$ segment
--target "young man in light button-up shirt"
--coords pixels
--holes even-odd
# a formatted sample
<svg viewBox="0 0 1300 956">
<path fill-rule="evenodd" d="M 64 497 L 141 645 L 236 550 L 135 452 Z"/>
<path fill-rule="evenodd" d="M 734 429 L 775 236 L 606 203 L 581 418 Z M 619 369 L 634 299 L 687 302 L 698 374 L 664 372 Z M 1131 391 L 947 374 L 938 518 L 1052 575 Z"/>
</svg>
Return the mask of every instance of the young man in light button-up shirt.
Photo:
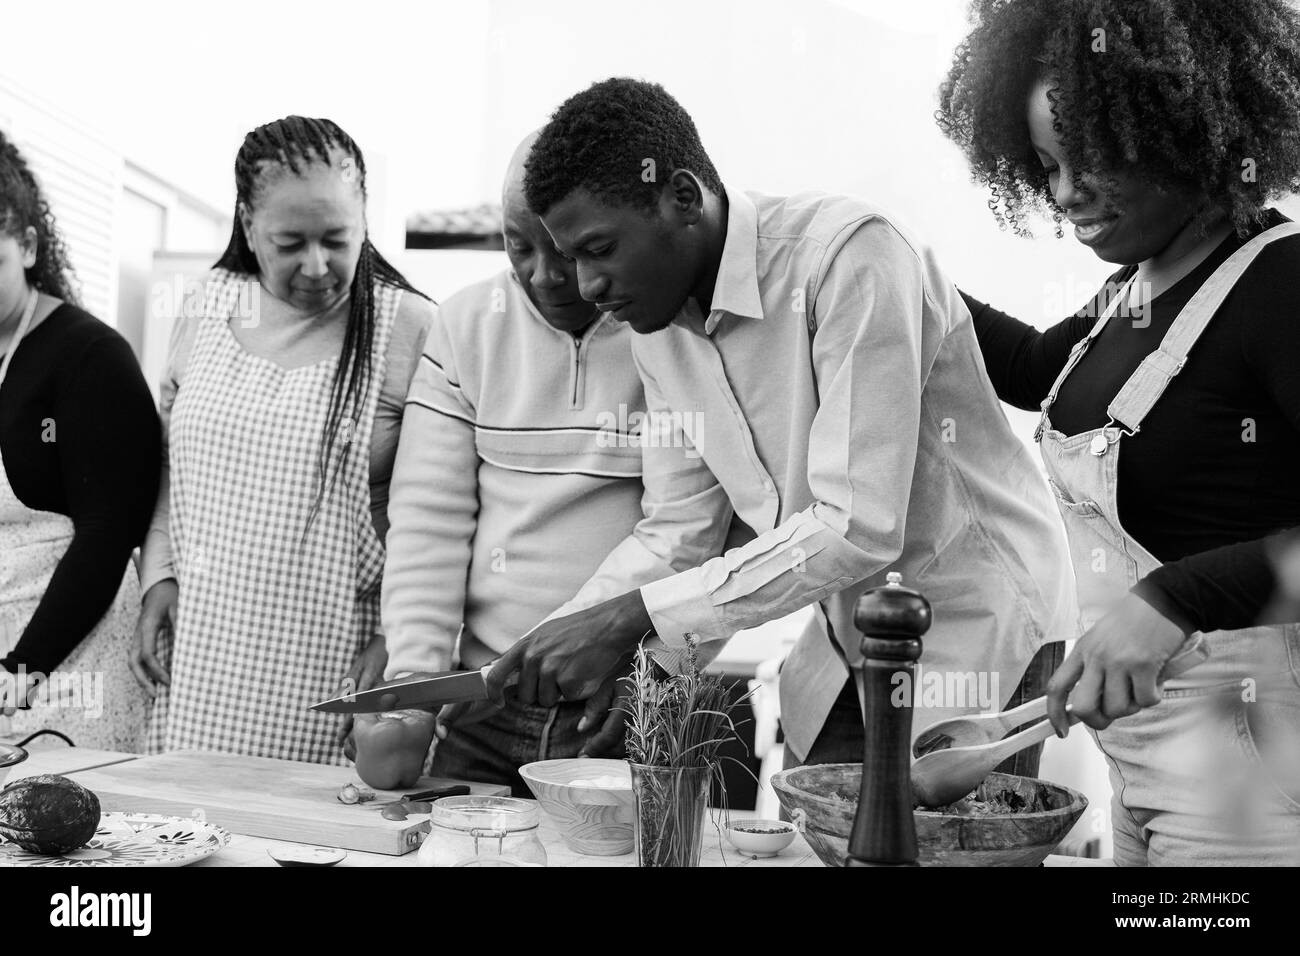
<svg viewBox="0 0 1300 956">
<path fill-rule="evenodd" d="M 652 628 L 668 648 L 723 641 L 736 632 L 817 602 L 821 610 L 784 663 L 781 706 L 788 748 L 799 760 L 861 759 L 861 726 L 848 673 L 861 657 L 851 612 L 859 595 L 896 570 L 934 604 L 915 694 L 914 730 L 961 712 L 1002 709 L 1043 643 L 1073 636 L 1072 584 L 1062 531 L 1044 483 L 1001 411 L 983 367 L 968 311 L 930 253 L 879 210 L 855 198 L 808 194 L 780 199 L 724 189 L 687 113 L 657 85 L 622 79 L 602 82 L 563 103 L 543 132 L 526 166 L 525 194 L 563 253 L 576 261 L 581 294 L 638 332 L 632 345 L 656 439 L 642 447 L 645 518 L 566 608 L 506 654 L 489 679 L 495 690 L 517 670 L 521 700 L 581 699 L 598 693 L 623 672 L 639 640 Z"/>
</svg>

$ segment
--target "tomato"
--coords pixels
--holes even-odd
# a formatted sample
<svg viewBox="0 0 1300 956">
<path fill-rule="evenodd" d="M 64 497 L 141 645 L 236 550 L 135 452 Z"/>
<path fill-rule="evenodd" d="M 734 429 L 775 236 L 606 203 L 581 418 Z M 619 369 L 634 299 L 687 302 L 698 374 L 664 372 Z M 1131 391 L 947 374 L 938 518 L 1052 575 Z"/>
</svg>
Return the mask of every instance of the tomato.
<svg viewBox="0 0 1300 956">
<path fill-rule="evenodd" d="M 434 735 L 434 715 L 423 711 L 401 711 L 389 713 L 357 715 L 354 726 L 356 753 L 355 765 L 358 775 L 370 786 L 380 790 L 391 790 L 412 787 L 419 778 Z"/>
</svg>

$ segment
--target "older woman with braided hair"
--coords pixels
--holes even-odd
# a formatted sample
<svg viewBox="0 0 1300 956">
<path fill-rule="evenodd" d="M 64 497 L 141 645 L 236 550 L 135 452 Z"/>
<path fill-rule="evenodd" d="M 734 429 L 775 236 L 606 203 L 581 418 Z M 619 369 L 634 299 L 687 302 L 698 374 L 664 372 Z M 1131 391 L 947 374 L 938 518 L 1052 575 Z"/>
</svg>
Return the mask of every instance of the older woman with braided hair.
<svg viewBox="0 0 1300 956">
<path fill-rule="evenodd" d="M 59 731 L 80 745 L 122 751 L 138 751 L 143 743 L 144 701 L 125 664 L 141 599 L 130 554 L 144 538 L 158 485 L 159 425 L 146 384 L 129 346 L 118 334 L 78 306 L 63 243 L 39 183 L 14 144 L 0 134 L 0 712 L 0 733 L 48 729 Z"/>
<path fill-rule="evenodd" d="M 388 487 L 407 392 L 434 309 L 379 253 L 366 235 L 364 159 L 354 140 L 330 120 L 290 116 L 249 132 L 235 160 L 236 219 L 230 244 L 206 281 L 201 315 L 177 320 L 160 395 L 167 442 L 162 489 L 145 548 L 142 585 L 146 590 L 132 667 L 153 700 L 148 731 L 149 750 L 200 749 L 323 763 L 342 763 L 346 722 L 306 709 L 348 680 L 361 690 L 381 677 L 387 657 L 378 618 Z"/>
</svg>

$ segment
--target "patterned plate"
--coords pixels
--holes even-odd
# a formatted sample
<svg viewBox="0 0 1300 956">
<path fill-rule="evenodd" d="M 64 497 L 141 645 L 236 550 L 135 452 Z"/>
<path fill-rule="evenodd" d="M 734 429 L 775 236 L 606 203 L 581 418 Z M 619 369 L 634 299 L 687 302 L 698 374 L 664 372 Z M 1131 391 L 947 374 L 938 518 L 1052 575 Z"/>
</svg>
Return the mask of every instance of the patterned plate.
<svg viewBox="0 0 1300 956">
<path fill-rule="evenodd" d="M 45 855 L 28 852 L 0 838 L 0 866 L 91 867 L 170 867 L 183 866 L 216 853 L 230 843 L 231 835 L 226 829 L 199 820 L 141 813 L 104 812 L 98 830 L 86 846 L 62 855 Z"/>
</svg>

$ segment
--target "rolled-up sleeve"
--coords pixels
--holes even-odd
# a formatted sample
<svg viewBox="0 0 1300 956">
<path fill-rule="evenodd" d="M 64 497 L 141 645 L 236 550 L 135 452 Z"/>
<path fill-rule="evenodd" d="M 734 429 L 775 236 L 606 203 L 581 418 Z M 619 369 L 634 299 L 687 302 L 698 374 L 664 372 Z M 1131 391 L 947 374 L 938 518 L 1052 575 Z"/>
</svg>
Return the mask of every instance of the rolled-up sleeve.
<svg viewBox="0 0 1300 956">
<path fill-rule="evenodd" d="M 652 374 L 637 360 L 646 398 L 647 424 L 642 430 L 643 439 L 660 423 L 672 433 L 658 433 L 655 441 L 642 441 L 643 494 L 642 503 L 643 517 L 631 532 L 607 557 L 579 592 L 549 617 L 565 616 L 707 561 L 723 551 L 734 513 L 727 495 L 681 425 L 680 417 L 672 415 Z"/>
<path fill-rule="evenodd" d="M 660 639 L 669 646 L 724 640 L 736 631 L 772 620 L 822 599 L 890 565 L 901 553 L 920 425 L 921 395 L 926 373 L 922 344 L 924 323 L 938 312 L 927 296 L 921 259 L 900 233 L 883 219 L 871 219 L 857 226 L 829 258 L 814 298 L 815 332 L 811 348 L 820 404 L 810 434 L 807 478 L 816 503 L 751 541 L 695 567 L 641 587 L 642 595 Z"/>
<path fill-rule="evenodd" d="M 547 619 L 572 614 L 656 581 L 701 564 L 723 552 L 734 514 L 730 499 L 682 427 L 680 417 L 672 415 L 653 376 L 637 361 L 647 405 L 647 420 L 642 435 L 656 434 L 656 439 L 642 444 L 643 493 L 642 502 L 643 518 L 632 531 L 607 557 L 578 593 Z M 653 639 L 646 645 L 652 649 L 656 661 L 669 673 L 681 673 L 688 655 L 683 649 L 666 650 Z M 697 667 L 707 665 L 721 648 L 720 643 L 712 650 L 698 654 Z M 660 424 L 672 432 L 653 432 Z"/>
</svg>

